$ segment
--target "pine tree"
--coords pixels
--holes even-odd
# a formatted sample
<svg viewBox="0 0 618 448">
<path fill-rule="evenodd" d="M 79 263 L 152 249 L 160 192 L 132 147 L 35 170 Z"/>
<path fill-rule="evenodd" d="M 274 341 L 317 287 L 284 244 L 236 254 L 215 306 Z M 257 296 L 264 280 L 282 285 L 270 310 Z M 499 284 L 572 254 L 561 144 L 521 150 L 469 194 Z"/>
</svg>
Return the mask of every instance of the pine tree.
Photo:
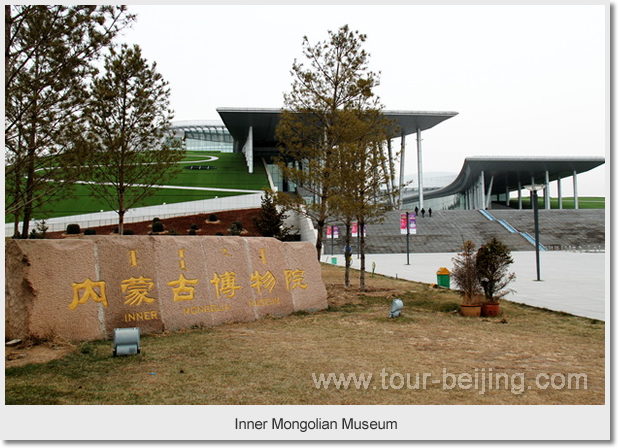
<svg viewBox="0 0 618 448">
<path fill-rule="evenodd" d="M 476 255 L 476 265 L 477 273 L 487 301 L 490 302 L 496 302 L 502 297 L 513 291 L 505 287 L 515 279 L 515 273 L 508 273 L 508 267 L 514 262 L 510 254 L 510 249 L 500 241 L 494 237 L 487 243 L 479 248 Z"/>
<path fill-rule="evenodd" d="M 269 190 L 265 190 L 264 194 L 261 200 L 261 209 L 258 215 L 253 218 L 253 223 L 257 231 L 264 237 L 273 237 L 283 241 L 289 232 L 289 228 L 285 227 L 284 223 L 287 216 L 284 210 L 278 208 L 274 200 L 273 193 Z"/>
<path fill-rule="evenodd" d="M 118 51 L 112 49 L 105 59 L 105 73 L 95 78 L 90 93 L 90 100 L 85 112 L 89 126 L 88 143 L 91 148 L 91 175 L 94 190 L 99 196 L 117 211 L 119 218 L 119 235 L 123 234 L 124 214 L 133 206 L 154 192 L 153 186 L 162 184 L 173 174 L 184 154 L 179 140 L 172 138 L 170 127 L 173 114 L 168 108 L 170 92 L 167 83 L 156 70 L 156 62 L 151 65 L 142 57 L 140 46 L 129 47 L 124 43 Z"/>
<path fill-rule="evenodd" d="M 336 162 L 343 157 L 337 153 L 346 150 L 345 145 L 359 140 L 358 128 L 351 126 L 353 115 L 348 112 L 367 106 L 374 95 L 373 89 L 379 84 L 378 76 L 368 68 L 368 53 L 362 48 L 367 36 L 350 30 L 346 24 L 335 33 L 329 30 L 329 39 L 311 46 L 306 36 L 303 42 L 303 54 L 310 66 L 295 61 L 292 68 L 293 81 L 291 91 L 284 96 L 285 104 L 276 132 L 276 137 L 280 145 L 280 156 L 276 162 L 283 176 L 298 187 L 298 195 L 286 203 L 317 222 L 317 236 L 316 245 L 318 260 L 321 254 L 326 223 L 335 211 L 328 205 L 337 194 L 336 176 L 334 172 L 340 169 Z"/>
<path fill-rule="evenodd" d="M 5 213 L 15 215 L 15 235 L 19 235 L 18 222 L 23 219 L 22 237 L 28 237 L 29 223 L 38 208 L 56 198 L 77 177 L 79 161 L 83 158 L 81 143 L 84 130 L 81 118 L 87 82 L 95 71 L 93 63 L 121 30 L 133 22 L 134 16 L 126 14 L 126 8 L 121 6 L 5 5 L 5 168 L 6 190 Z"/>
</svg>

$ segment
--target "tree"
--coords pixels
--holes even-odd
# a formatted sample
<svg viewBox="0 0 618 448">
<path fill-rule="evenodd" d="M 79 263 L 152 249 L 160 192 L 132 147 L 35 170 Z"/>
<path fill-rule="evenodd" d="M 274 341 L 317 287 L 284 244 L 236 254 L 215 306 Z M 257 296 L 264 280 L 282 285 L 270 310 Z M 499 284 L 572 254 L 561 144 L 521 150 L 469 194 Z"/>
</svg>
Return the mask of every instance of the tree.
<svg viewBox="0 0 618 448">
<path fill-rule="evenodd" d="M 101 51 L 112 43 L 113 38 L 134 20 L 134 16 L 126 14 L 126 8 L 121 6 L 5 5 L 5 168 L 6 190 L 5 213 L 15 215 L 15 235 L 19 235 L 18 222 L 23 219 L 22 237 L 27 238 L 30 221 L 35 211 L 44 204 L 51 201 L 77 177 L 78 162 L 81 158 L 79 141 L 84 131 L 80 113 L 85 102 L 86 84 L 95 71 L 92 62 L 98 58 Z"/>
<path fill-rule="evenodd" d="M 351 30 L 345 25 L 336 32 L 328 31 L 329 39 L 312 46 L 305 35 L 303 42 L 303 54 L 309 63 L 307 67 L 295 60 L 291 72 L 293 79 L 291 92 L 284 94 L 284 107 L 276 132 L 276 137 L 280 145 L 280 156 L 275 160 L 283 177 L 296 185 L 299 193 L 293 198 L 282 199 L 283 194 L 278 195 L 279 202 L 289 205 L 317 222 L 317 235 L 316 246 L 318 258 L 321 254 L 325 226 L 334 211 L 328 204 L 337 193 L 334 172 L 339 169 L 335 161 L 342 158 L 338 153 L 345 150 L 344 145 L 358 140 L 359 136 L 355 134 L 355 127 L 350 126 L 351 115 L 349 111 L 366 105 L 373 96 L 373 90 L 379 83 L 378 76 L 368 69 L 368 53 L 361 47 L 367 36 Z"/>
<path fill-rule="evenodd" d="M 467 305 L 476 305 L 478 301 L 478 297 L 482 290 L 478 274 L 476 263 L 476 254 L 474 250 L 475 246 L 472 241 L 466 240 L 463 244 L 462 251 L 453 258 L 454 267 L 451 271 L 451 277 L 455 285 L 459 287 L 463 297 L 463 303 Z"/>
<path fill-rule="evenodd" d="M 487 302 L 496 302 L 502 297 L 513 291 L 505 287 L 516 278 L 515 273 L 508 273 L 508 266 L 514 262 L 506 245 L 494 237 L 487 243 L 479 248 L 476 255 L 476 264 L 477 274 L 485 295 Z"/>
<path fill-rule="evenodd" d="M 105 74 L 95 78 L 89 94 L 90 100 L 85 112 L 89 125 L 88 144 L 91 149 L 91 175 L 94 191 L 105 201 L 117 211 L 119 218 L 119 235 L 123 234 L 124 216 L 127 210 L 154 192 L 153 187 L 161 184 L 174 173 L 174 169 L 185 154 L 180 141 L 171 137 L 170 127 L 173 114 L 168 108 L 170 91 L 167 83 L 156 70 L 156 63 L 150 65 L 142 56 L 139 46 L 130 47 L 123 43 L 119 51 L 112 49 L 105 59 Z"/>
<path fill-rule="evenodd" d="M 348 127 L 352 129 L 356 138 L 345 143 L 337 154 L 340 158 L 335 163 L 341 168 L 334 173 L 334 188 L 337 192 L 332 203 L 333 207 L 343 218 L 349 231 L 351 220 L 356 219 L 358 223 L 360 266 L 360 290 L 365 291 L 365 225 L 370 222 L 380 222 L 387 211 L 391 209 L 398 191 L 388 187 L 392 182 L 394 173 L 388 169 L 387 163 L 389 159 L 384 147 L 384 142 L 391 138 L 396 126 L 382 114 L 378 97 L 365 104 L 361 104 L 356 109 L 349 111 Z M 346 252 L 346 286 L 349 286 L 349 254 Z M 348 231 L 346 233 L 346 248 L 350 248 Z"/>
<path fill-rule="evenodd" d="M 284 210 L 278 208 L 276 204 L 275 204 L 273 192 L 269 190 L 265 190 L 264 194 L 261 200 L 261 209 L 258 215 L 253 218 L 253 223 L 257 231 L 264 237 L 273 237 L 283 241 L 289 232 L 289 228 L 285 227 L 284 223 L 287 216 Z"/>
</svg>

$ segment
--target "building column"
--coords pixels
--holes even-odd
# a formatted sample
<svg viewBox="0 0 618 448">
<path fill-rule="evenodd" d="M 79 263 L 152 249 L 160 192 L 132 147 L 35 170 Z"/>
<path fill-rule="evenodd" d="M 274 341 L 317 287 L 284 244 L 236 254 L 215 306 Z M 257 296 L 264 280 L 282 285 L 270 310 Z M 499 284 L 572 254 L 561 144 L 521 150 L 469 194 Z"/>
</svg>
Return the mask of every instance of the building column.
<svg viewBox="0 0 618 448">
<path fill-rule="evenodd" d="M 551 209 L 550 196 L 550 187 L 549 172 L 545 170 L 545 186 L 544 191 L 545 209 Z"/>
<path fill-rule="evenodd" d="M 530 204 L 532 210 L 533 208 L 533 193 L 534 192 L 530 191 Z M 534 176 L 531 176 L 531 185 L 535 185 L 535 181 Z M 538 195 L 537 198 L 538 200 Z"/>
<path fill-rule="evenodd" d="M 242 150 L 245 156 L 247 164 L 249 174 L 253 174 L 253 128 L 254 127 L 250 126 L 248 132 L 247 140 Z"/>
<path fill-rule="evenodd" d="M 491 176 L 489 186 L 487 190 L 486 200 L 484 204 L 485 208 L 488 209 L 490 208 L 491 202 L 491 198 L 493 186 L 494 176 Z"/>
<path fill-rule="evenodd" d="M 577 171 L 573 171 L 573 183 L 574 203 L 574 209 L 578 209 L 578 200 L 577 181 Z"/>
<path fill-rule="evenodd" d="M 510 202 L 510 193 L 508 185 L 505 188 L 505 200 L 504 204 L 507 206 L 509 206 Z"/>
<path fill-rule="evenodd" d="M 399 184 L 400 191 L 399 198 L 399 209 L 402 209 L 403 205 L 403 192 L 404 178 L 405 156 L 405 135 L 402 130 L 401 137 L 401 152 Z"/>
<path fill-rule="evenodd" d="M 522 201 L 522 189 L 521 182 L 522 181 L 518 180 L 518 209 L 521 210 L 522 210 L 523 206 Z"/>
<path fill-rule="evenodd" d="M 480 208 L 484 209 L 486 208 L 485 199 L 485 190 L 484 171 L 481 171 L 480 178 L 480 205 L 479 203 Z"/>
<path fill-rule="evenodd" d="M 423 185 L 423 181 L 422 158 L 422 153 L 421 140 L 422 142 L 421 133 L 421 129 L 417 127 L 417 153 L 418 175 L 419 202 L 419 206 L 422 210 L 424 208 Z"/>
<path fill-rule="evenodd" d="M 557 181 L 558 200 L 558 203 L 559 209 L 563 209 L 562 193 L 561 186 L 561 178 L 558 178 Z"/>
<path fill-rule="evenodd" d="M 388 139 L 387 142 L 388 153 L 389 163 L 389 178 L 388 183 L 389 181 L 391 191 L 394 195 L 395 188 L 394 182 L 395 184 L 395 170 L 393 162 L 392 151 L 392 143 L 391 139 Z M 394 197 L 392 200 L 394 201 Z"/>
</svg>

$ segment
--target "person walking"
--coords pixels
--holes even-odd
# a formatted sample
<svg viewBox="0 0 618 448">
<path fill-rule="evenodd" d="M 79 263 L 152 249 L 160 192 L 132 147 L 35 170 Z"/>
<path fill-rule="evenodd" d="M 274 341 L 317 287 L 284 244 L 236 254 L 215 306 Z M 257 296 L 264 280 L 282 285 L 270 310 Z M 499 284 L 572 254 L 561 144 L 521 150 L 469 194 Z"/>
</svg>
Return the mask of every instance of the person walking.
<svg viewBox="0 0 618 448">
<path fill-rule="evenodd" d="M 421 214 L 424 219 L 425 212 L 425 210 L 423 207 L 421 210 Z"/>
<path fill-rule="evenodd" d="M 415 216 L 418 216 L 418 211 L 419 211 L 418 207 L 415 207 L 414 212 L 415 210 Z"/>
<path fill-rule="evenodd" d="M 429 217 L 431 218 L 432 214 L 432 210 L 430 207 L 428 210 Z"/>
</svg>

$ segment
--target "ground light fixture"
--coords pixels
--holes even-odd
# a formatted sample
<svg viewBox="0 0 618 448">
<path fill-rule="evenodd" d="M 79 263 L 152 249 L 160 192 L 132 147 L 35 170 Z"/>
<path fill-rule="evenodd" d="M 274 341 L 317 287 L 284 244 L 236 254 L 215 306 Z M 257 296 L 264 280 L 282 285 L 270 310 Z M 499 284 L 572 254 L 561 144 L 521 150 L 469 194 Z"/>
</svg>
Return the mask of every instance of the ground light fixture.
<svg viewBox="0 0 618 448">
<path fill-rule="evenodd" d="M 403 303 L 401 299 L 394 299 L 391 304 L 390 310 L 389 317 L 390 318 L 400 317 L 402 312 L 403 307 Z"/>
<path fill-rule="evenodd" d="M 537 281 L 541 281 L 540 276 L 540 260 L 539 253 L 540 243 L 539 239 L 538 208 L 538 191 L 542 190 L 546 186 L 543 184 L 533 184 L 531 185 L 526 185 L 525 188 L 531 192 L 534 212 L 535 241 L 536 261 Z"/>
<path fill-rule="evenodd" d="M 118 328 L 114 329 L 113 350 L 113 357 L 120 356 L 135 355 L 140 353 L 140 328 L 136 327 L 131 328 Z"/>
</svg>

